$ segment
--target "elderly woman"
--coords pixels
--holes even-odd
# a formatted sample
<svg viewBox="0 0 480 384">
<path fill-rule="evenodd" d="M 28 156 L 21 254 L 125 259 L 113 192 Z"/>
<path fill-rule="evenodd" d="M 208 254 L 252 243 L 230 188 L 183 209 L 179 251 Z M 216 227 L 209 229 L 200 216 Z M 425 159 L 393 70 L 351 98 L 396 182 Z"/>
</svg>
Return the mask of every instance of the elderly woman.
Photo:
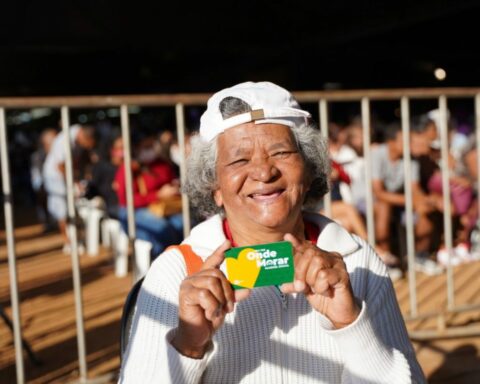
<svg viewBox="0 0 480 384">
<path fill-rule="evenodd" d="M 386 268 L 368 244 L 325 217 L 307 212 L 309 204 L 315 204 L 327 190 L 329 167 L 327 148 L 318 131 L 309 122 L 309 113 L 302 110 L 289 92 L 271 83 L 254 83 L 248 82 L 223 90 L 212 96 L 201 120 L 200 139 L 195 141 L 189 160 L 188 182 L 185 188 L 194 206 L 211 217 L 194 228 L 181 247 L 171 248 L 155 261 L 146 277 L 139 295 L 130 341 L 122 366 L 120 383 L 397 383 L 423 382 L 424 378 L 409 340 Z M 234 291 L 223 273 L 224 252 L 231 247 L 290 240 L 294 248 L 295 282 L 282 285 Z M 192 268 L 192 255 L 201 258 L 201 268 Z"/>
</svg>

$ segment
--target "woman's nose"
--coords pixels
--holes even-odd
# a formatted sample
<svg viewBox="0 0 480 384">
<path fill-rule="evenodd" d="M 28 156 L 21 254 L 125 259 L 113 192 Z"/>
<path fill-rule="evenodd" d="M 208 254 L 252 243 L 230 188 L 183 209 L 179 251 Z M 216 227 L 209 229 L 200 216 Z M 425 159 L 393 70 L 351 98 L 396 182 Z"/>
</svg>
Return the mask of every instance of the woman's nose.
<svg viewBox="0 0 480 384">
<path fill-rule="evenodd" d="M 254 180 L 264 182 L 268 182 L 274 180 L 278 177 L 280 172 L 276 166 L 271 162 L 270 162 L 268 158 L 260 158 L 252 162 L 250 172 L 250 178 Z"/>
</svg>

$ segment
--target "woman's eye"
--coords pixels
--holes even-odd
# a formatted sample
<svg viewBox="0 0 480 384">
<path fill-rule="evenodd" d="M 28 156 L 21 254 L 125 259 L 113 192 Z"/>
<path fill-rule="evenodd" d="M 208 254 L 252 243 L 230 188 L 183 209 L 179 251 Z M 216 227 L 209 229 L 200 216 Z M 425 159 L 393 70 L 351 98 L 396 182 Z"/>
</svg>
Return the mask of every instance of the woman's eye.
<svg viewBox="0 0 480 384">
<path fill-rule="evenodd" d="M 247 159 L 241 158 L 242 159 L 237 159 L 229 163 L 229 165 L 241 165 L 247 163 L 248 161 Z"/>
<path fill-rule="evenodd" d="M 291 154 L 292 153 L 294 152 L 291 151 L 278 151 L 280 152 L 276 152 L 271 156 L 279 158 L 283 158 Z"/>
</svg>

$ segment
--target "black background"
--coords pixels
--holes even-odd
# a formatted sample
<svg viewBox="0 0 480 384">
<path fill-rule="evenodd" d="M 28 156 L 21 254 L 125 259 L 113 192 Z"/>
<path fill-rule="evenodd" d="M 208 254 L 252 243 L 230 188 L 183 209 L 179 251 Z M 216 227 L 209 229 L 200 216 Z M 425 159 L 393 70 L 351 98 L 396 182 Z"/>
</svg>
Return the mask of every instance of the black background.
<svg viewBox="0 0 480 384">
<path fill-rule="evenodd" d="M 0 7 L 0 96 L 190 92 L 211 92 L 244 80 L 271 80 L 293 90 L 412 87 L 427 86 L 480 86 L 480 64 L 479 31 L 480 1 L 405 0 L 401 1 L 301 1 L 273 0 L 208 2 L 160 1 L 155 2 L 71 1 L 58 2 L 17 0 L 2 3 Z M 437 66 L 447 70 L 447 79 L 440 83 L 432 73 Z"/>
</svg>

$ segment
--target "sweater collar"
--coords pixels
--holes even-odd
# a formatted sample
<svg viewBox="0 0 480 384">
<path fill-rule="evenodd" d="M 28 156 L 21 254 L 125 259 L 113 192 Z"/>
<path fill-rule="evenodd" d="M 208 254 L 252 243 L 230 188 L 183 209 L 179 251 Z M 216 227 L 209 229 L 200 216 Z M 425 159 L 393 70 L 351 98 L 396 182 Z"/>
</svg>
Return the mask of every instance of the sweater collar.
<svg viewBox="0 0 480 384">
<path fill-rule="evenodd" d="M 351 234 L 338 224 L 324 216 L 314 213 L 310 213 L 304 212 L 304 218 L 319 227 L 320 233 L 317 242 L 317 246 L 325 251 L 336 252 L 343 256 L 347 256 L 360 248 L 359 243 L 353 238 Z M 191 245 L 195 252 L 202 257 L 207 257 L 226 240 L 226 238 L 223 230 L 222 219 L 221 215 L 215 215 L 193 228 L 189 237 L 185 239 L 184 243 Z"/>
</svg>

